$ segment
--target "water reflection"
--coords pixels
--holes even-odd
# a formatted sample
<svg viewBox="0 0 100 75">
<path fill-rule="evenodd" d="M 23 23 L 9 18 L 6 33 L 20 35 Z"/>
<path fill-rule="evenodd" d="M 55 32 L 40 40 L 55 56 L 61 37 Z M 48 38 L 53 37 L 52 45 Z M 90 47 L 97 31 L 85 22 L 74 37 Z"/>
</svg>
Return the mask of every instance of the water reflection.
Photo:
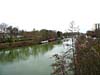
<svg viewBox="0 0 100 75">
<path fill-rule="evenodd" d="M 2 64 L 10 62 L 14 62 L 22 60 L 24 60 L 28 59 L 28 57 L 32 55 L 32 56 L 37 57 L 38 55 L 42 55 L 51 50 L 52 50 L 55 44 L 61 44 L 61 42 L 51 42 L 53 43 L 45 44 L 37 45 L 33 46 L 25 47 L 13 49 L 5 50 L 0 51 L 0 63 L 4 63 Z"/>
</svg>

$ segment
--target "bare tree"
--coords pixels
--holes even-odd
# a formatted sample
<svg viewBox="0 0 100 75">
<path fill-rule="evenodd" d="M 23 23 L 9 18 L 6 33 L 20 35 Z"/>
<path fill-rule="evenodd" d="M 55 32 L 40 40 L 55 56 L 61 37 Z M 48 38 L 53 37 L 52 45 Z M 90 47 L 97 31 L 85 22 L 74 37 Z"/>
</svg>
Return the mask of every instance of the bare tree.
<svg viewBox="0 0 100 75">
<path fill-rule="evenodd" d="M 74 32 L 77 30 L 74 30 L 78 27 L 74 27 L 74 22 L 73 20 L 70 24 L 70 28 L 68 29 L 71 33 L 72 44 L 71 45 L 70 49 L 69 49 L 65 52 L 64 53 L 59 55 L 60 54 L 56 54 L 52 56 L 55 58 L 55 61 L 52 65 L 53 69 L 53 73 L 51 74 L 56 75 L 68 75 L 68 72 L 70 69 L 73 70 L 73 71 L 75 75 L 75 45 L 74 41 L 75 43 L 74 38 L 75 40 L 74 36 L 75 38 Z M 71 63 L 67 63 L 68 59 L 72 59 L 72 62 Z M 73 57 L 71 58 L 72 53 L 71 55 L 70 52 L 74 53 L 73 54 Z"/>
<path fill-rule="evenodd" d="M 7 24 L 5 23 L 1 23 L 0 26 L 0 39 L 1 41 L 0 42 L 4 42 L 5 41 L 7 36 L 6 32 Z"/>
<path fill-rule="evenodd" d="M 6 33 L 7 24 L 5 23 L 1 23 L 0 26 L 0 31 Z"/>
</svg>

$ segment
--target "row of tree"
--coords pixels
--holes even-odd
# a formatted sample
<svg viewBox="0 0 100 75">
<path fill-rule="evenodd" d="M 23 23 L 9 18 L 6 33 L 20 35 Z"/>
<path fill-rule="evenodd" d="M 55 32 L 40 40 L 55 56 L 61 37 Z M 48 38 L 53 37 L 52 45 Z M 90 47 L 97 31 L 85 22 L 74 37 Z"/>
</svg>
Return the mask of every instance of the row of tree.
<svg viewBox="0 0 100 75">
<path fill-rule="evenodd" d="M 58 31 L 50 30 L 43 29 L 39 31 L 39 30 L 32 29 L 34 30 L 30 32 L 22 30 L 20 30 L 16 27 L 9 26 L 9 25 L 5 23 L 1 23 L 3 24 L 0 24 L 0 42 L 2 43 L 9 42 L 24 41 L 32 40 L 33 42 L 38 43 L 41 41 L 48 40 L 56 40 L 58 38 L 62 38 L 62 32 Z"/>
</svg>

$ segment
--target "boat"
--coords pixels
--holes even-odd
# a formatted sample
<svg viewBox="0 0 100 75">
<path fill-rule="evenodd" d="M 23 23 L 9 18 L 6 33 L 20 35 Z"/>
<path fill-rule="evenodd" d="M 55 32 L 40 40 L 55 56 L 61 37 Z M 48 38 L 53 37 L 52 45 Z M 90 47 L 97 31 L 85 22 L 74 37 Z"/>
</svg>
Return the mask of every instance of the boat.
<svg viewBox="0 0 100 75">
<path fill-rule="evenodd" d="M 46 41 L 41 41 L 41 44 L 48 43 L 48 40 L 44 40 Z"/>
</svg>

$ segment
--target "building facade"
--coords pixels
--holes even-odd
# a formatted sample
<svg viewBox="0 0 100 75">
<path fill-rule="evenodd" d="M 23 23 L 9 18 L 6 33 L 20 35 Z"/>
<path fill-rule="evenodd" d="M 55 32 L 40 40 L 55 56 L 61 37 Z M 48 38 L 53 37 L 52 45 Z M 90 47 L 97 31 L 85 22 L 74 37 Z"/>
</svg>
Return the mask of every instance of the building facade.
<svg viewBox="0 0 100 75">
<path fill-rule="evenodd" d="M 96 23 L 95 26 L 95 30 L 100 30 L 100 23 Z"/>
</svg>

